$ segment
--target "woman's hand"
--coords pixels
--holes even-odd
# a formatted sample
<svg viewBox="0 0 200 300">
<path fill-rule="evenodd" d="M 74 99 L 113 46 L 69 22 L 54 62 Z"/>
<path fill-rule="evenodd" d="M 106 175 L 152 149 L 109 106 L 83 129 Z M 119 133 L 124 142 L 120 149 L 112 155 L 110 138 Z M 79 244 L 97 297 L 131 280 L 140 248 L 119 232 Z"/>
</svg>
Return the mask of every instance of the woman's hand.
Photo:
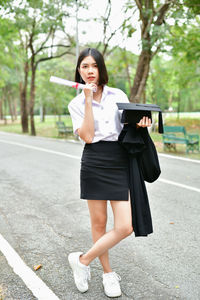
<svg viewBox="0 0 200 300">
<path fill-rule="evenodd" d="M 147 117 L 143 117 L 139 122 L 139 123 L 136 124 L 138 128 L 139 127 L 144 127 L 142 128 L 146 127 L 150 127 L 151 125 L 151 119 Z"/>
<path fill-rule="evenodd" d="M 93 93 L 96 89 L 97 91 L 97 85 L 93 83 L 86 83 L 85 88 L 84 86 L 84 90 L 85 98 L 91 100 L 93 99 Z"/>
</svg>

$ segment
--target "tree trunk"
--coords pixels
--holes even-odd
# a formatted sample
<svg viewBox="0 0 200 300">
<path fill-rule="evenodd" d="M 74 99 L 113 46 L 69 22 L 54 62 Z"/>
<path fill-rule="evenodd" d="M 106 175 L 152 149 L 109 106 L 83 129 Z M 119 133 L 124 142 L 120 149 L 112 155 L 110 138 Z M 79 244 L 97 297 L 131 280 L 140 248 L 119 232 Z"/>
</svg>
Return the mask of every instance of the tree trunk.
<svg viewBox="0 0 200 300">
<path fill-rule="evenodd" d="M 28 65 L 28 61 L 25 62 L 24 71 L 24 83 L 23 85 L 20 81 L 20 99 L 21 117 L 21 124 L 23 133 L 28 133 L 29 130 L 28 125 L 28 120 L 27 103 L 27 93 L 28 75 L 28 69 L 29 71 Z"/>
<path fill-rule="evenodd" d="M 45 122 L 46 109 L 44 105 L 43 107 L 42 114 L 42 122 Z"/>
<path fill-rule="evenodd" d="M 7 107 L 6 98 L 5 95 L 3 99 L 4 111 L 4 125 L 7 125 Z"/>
<path fill-rule="evenodd" d="M 154 26 L 160 26 L 164 23 L 164 19 L 166 14 L 170 7 L 176 1 L 172 0 L 165 1 L 163 4 L 156 5 L 156 1 L 150 0 L 140 1 L 142 0 L 135 0 L 135 2 L 140 14 L 141 26 L 141 32 L 142 50 L 139 58 L 135 76 L 133 86 L 131 90 L 130 100 L 133 102 L 140 102 L 143 93 L 144 93 L 150 67 L 150 63 L 152 58 L 160 49 L 160 45 L 158 45 L 156 51 L 152 52 L 152 48 L 156 43 L 159 39 L 159 35 L 154 32 Z"/>
<path fill-rule="evenodd" d="M 131 89 L 130 101 L 139 103 L 144 92 L 148 76 L 149 72 L 151 58 L 151 54 L 150 51 L 142 50 L 138 62 L 135 76 L 133 86 Z"/>
<path fill-rule="evenodd" d="M 3 120 L 3 101 L 4 100 L 0 99 L 0 119 Z"/>
<path fill-rule="evenodd" d="M 45 122 L 45 116 L 46 112 L 45 105 L 44 107 L 41 103 L 40 108 L 40 120 L 41 124 L 43 122 Z"/>
<path fill-rule="evenodd" d="M 171 89 L 170 94 L 168 100 L 168 108 L 170 109 L 172 106 L 173 95 L 173 91 Z"/>
<path fill-rule="evenodd" d="M 181 106 L 181 93 L 179 89 L 178 96 L 178 100 L 177 113 L 177 118 L 179 121 Z"/>
<path fill-rule="evenodd" d="M 10 95 L 7 96 L 8 101 L 8 105 L 11 118 L 12 122 L 14 122 L 14 115 L 11 101 Z"/>
<path fill-rule="evenodd" d="M 14 119 L 17 120 L 17 99 L 15 98 L 14 100 L 13 107 Z"/>
<path fill-rule="evenodd" d="M 34 110 L 35 94 L 35 79 L 36 71 L 36 67 L 34 63 L 34 56 L 32 56 L 31 63 L 31 81 L 30 98 L 30 119 L 31 131 L 31 135 L 35 136 L 36 134 L 35 126 L 34 121 Z"/>
</svg>

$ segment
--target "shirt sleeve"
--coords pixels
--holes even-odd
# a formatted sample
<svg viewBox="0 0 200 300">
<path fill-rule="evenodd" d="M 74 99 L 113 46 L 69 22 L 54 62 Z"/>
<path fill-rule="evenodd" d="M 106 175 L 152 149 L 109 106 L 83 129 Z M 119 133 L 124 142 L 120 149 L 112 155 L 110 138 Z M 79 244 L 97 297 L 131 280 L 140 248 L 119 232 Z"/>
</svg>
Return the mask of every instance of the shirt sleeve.
<svg viewBox="0 0 200 300">
<path fill-rule="evenodd" d="M 73 130 L 74 134 L 78 134 L 77 131 L 81 126 L 83 121 L 83 116 L 81 112 L 78 107 L 71 103 L 68 106 L 68 110 L 69 110 L 72 121 L 73 126 Z"/>
<path fill-rule="evenodd" d="M 121 94 L 120 92 L 120 102 L 129 103 L 130 102 L 126 94 L 121 90 L 120 89 Z"/>
<path fill-rule="evenodd" d="M 121 90 L 119 90 L 120 92 L 119 93 L 119 97 L 120 101 L 117 102 L 121 102 L 120 103 L 122 102 L 125 103 L 129 103 L 130 102 L 126 94 Z M 119 119 L 121 123 L 122 114 L 123 110 L 118 110 L 119 118 Z"/>
</svg>

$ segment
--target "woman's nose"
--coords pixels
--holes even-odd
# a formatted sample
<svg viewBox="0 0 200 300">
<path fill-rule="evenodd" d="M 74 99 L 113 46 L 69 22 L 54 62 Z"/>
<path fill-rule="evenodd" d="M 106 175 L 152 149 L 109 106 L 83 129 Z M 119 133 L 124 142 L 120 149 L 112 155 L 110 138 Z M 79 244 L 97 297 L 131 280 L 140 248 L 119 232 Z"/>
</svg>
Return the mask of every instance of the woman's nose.
<svg viewBox="0 0 200 300">
<path fill-rule="evenodd" d="M 93 67 L 91 67 L 93 66 L 89 67 L 88 72 L 89 73 L 93 72 Z"/>
</svg>

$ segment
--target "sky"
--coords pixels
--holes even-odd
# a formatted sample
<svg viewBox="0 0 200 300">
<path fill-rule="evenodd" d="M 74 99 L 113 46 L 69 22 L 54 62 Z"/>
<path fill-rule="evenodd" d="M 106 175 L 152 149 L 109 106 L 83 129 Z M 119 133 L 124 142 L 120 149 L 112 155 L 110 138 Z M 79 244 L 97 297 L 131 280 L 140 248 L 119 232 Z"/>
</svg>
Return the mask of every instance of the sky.
<svg viewBox="0 0 200 300">
<path fill-rule="evenodd" d="M 105 14 L 107 4 L 108 0 L 87 0 L 88 8 L 87 10 L 81 7 L 79 8 L 78 13 L 79 24 L 78 28 L 79 28 L 78 32 L 79 40 L 80 45 L 91 42 L 97 42 L 102 41 L 103 35 L 103 26 L 98 21 L 94 21 L 94 18 L 99 18 Z M 109 44 L 111 46 L 119 45 L 120 47 L 125 48 L 133 53 L 138 55 L 140 52 L 139 44 L 140 40 L 140 25 L 138 20 L 139 18 L 138 14 L 135 14 L 132 25 L 137 29 L 134 33 L 131 38 L 124 40 L 124 36 L 118 31 L 113 37 Z M 122 23 L 125 17 L 123 10 L 123 6 L 127 0 L 111 0 L 112 6 L 109 27 L 111 32 L 118 28 Z M 68 19 L 66 23 L 66 32 L 71 34 L 75 34 L 76 30 L 76 17 L 75 10 L 74 7 L 71 11 L 71 15 Z M 13 2 L 17 7 L 22 0 L 13 0 Z M 85 20 L 91 19 L 91 21 L 84 22 L 80 20 Z M 127 12 L 127 16 L 130 15 L 131 11 Z M 63 34 L 61 34 L 58 38 L 62 38 Z"/>
<path fill-rule="evenodd" d="M 91 20 L 91 22 L 85 22 L 79 21 L 79 39 L 80 43 L 90 42 L 97 42 L 101 39 L 102 41 L 103 31 L 102 24 L 101 26 L 97 20 L 96 22 Z M 110 43 L 111 46 L 118 45 L 127 49 L 136 54 L 139 54 L 140 50 L 138 45 L 140 40 L 140 27 L 138 19 L 138 15 L 136 15 L 133 21 L 135 28 L 137 29 L 133 35 L 125 41 L 123 41 L 123 36 L 119 31 L 112 39 Z M 98 18 L 105 13 L 106 9 L 107 0 L 93 0 L 88 2 L 89 6 L 87 10 L 80 8 L 78 12 L 78 19 L 90 19 Z M 111 0 L 112 6 L 110 22 L 110 27 L 112 31 L 119 27 L 124 20 L 124 16 L 122 8 L 126 0 Z M 67 25 L 67 30 L 70 30 L 70 32 L 75 32 L 76 22 L 75 16 L 70 18 L 70 20 Z"/>
</svg>

